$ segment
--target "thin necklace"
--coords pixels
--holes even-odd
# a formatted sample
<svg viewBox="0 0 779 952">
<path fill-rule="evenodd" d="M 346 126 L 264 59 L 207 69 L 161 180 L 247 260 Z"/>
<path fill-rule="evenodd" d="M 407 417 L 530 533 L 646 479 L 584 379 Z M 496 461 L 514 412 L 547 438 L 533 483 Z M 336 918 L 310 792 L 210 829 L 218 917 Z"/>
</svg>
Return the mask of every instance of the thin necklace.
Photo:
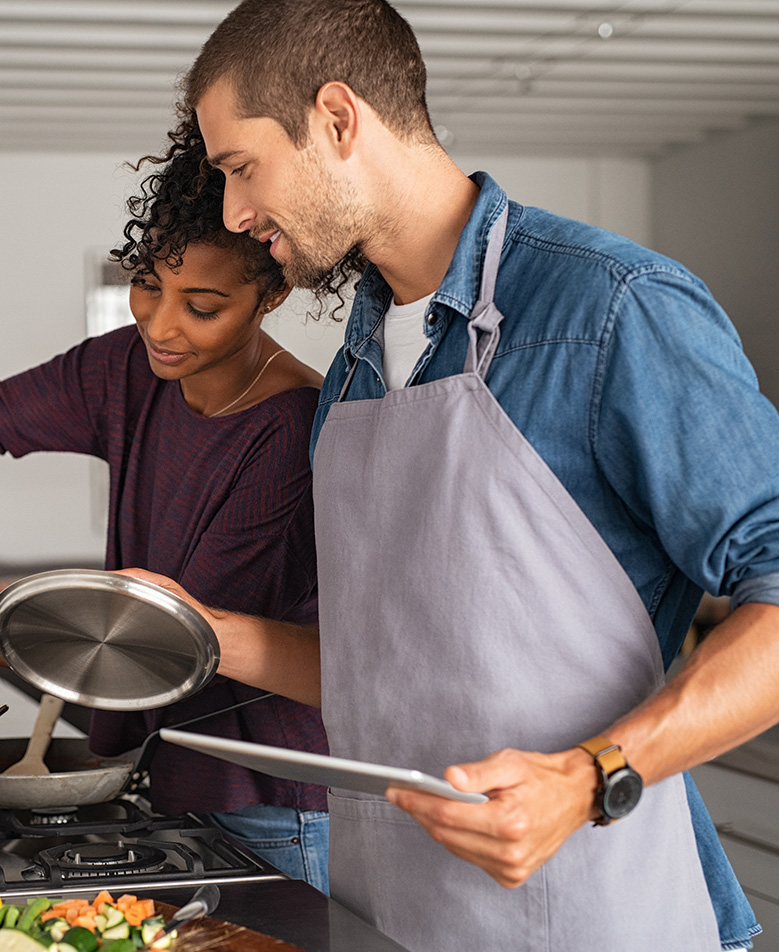
<svg viewBox="0 0 779 952">
<path fill-rule="evenodd" d="M 257 375 L 245 390 L 235 399 L 219 410 L 208 415 L 210 418 L 220 415 L 232 407 L 248 394 L 260 379 L 263 373 L 271 362 L 280 354 L 285 352 L 282 348 L 273 353 L 263 365 Z"/>
</svg>

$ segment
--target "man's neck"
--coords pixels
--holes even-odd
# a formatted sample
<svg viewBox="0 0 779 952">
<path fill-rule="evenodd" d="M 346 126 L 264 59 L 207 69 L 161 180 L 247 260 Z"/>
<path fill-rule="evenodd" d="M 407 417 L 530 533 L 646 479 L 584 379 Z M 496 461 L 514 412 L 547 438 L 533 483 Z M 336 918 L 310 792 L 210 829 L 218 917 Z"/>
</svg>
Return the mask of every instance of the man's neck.
<svg viewBox="0 0 779 952">
<path fill-rule="evenodd" d="M 379 269 L 394 293 L 395 303 L 403 304 L 418 300 L 436 290 L 445 276 L 461 234 L 478 196 L 478 187 L 443 153 L 437 154 L 426 151 L 416 155 L 417 160 L 406 166 L 403 175 L 383 189 L 384 223 L 377 238 L 364 247 L 365 254 Z"/>
</svg>

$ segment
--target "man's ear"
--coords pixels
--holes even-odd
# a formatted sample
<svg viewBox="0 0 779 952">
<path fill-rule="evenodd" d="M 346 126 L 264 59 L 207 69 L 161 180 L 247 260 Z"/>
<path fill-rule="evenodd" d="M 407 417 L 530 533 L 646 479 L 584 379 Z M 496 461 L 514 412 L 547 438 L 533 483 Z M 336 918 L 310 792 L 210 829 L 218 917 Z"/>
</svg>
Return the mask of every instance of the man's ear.
<svg viewBox="0 0 779 952">
<path fill-rule="evenodd" d="M 343 82 L 332 81 L 323 85 L 317 93 L 312 120 L 322 130 L 333 147 L 337 149 L 342 158 L 349 158 L 355 147 L 356 139 L 360 131 L 362 122 L 362 112 L 359 99 L 352 89 Z"/>
</svg>

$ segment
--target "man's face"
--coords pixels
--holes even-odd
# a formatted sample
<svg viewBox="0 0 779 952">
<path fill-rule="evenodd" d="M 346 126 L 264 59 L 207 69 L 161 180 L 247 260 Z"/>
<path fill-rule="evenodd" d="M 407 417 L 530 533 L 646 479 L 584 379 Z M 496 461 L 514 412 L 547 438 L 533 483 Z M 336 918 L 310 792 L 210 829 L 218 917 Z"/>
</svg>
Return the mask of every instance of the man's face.
<svg viewBox="0 0 779 952">
<path fill-rule="evenodd" d="M 269 118 L 240 118 L 237 114 L 232 84 L 221 79 L 205 93 L 197 108 L 198 123 L 205 142 L 209 162 L 225 174 L 224 220 L 227 228 L 237 232 L 248 230 L 256 240 L 271 242 L 270 252 L 282 265 L 287 283 L 300 287 L 316 289 L 322 285 L 334 266 L 359 242 L 367 216 L 362 213 L 347 179 L 336 177 L 323 159 L 315 141 L 310 140 L 303 149 L 298 150 L 278 122 Z"/>
</svg>

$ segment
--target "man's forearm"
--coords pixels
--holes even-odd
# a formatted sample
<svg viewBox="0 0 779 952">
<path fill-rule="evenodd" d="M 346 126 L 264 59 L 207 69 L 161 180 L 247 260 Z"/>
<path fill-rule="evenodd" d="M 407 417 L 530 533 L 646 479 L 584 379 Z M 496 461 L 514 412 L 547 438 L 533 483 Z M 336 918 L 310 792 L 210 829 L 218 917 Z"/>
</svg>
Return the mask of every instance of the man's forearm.
<svg viewBox="0 0 779 952">
<path fill-rule="evenodd" d="M 663 688 L 605 732 L 612 742 L 620 745 L 630 763 L 643 777 L 646 783 L 653 783 L 706 761 L 750 739 L 779 721 L 779 606 L 751 602 L 738 608 L 708 635 L 676 676 Z"/>
</svg>

